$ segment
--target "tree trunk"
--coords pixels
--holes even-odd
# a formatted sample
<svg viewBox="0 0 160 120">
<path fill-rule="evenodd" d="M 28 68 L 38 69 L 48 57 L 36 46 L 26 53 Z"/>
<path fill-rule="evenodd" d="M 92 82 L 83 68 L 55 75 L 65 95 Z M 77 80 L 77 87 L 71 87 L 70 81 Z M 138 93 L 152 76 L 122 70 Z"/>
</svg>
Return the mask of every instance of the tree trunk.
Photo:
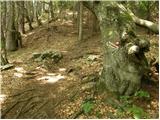
<svg viewBox="0 0 160 120">
<path fill-rule="evenodd" d="M 6 23 L 6 9 L 7 11 L 6 6 L 6 2 L 1 2 L 1 15 L 0 13 L 1 17 L 1 23 L 0 21 L 1 32 L 1 38 L 0 36 L 1 42 L 0 41 L 1 45 L 0 48 L 1 46 L 1 62 L 0 60 L 1 65 L 6 65 L 8 62 L 7 58 L 7 54 L 5 46 L 5 41 L 4 30 L 6 29 L 6 25 L 3 23 Z"/>
<path fill-rule="evenodd" d="M 25 16 L 28 23 L 29 29 L 29 30 L 33 30 L 32 24 L 32 20 L 30 19 L 28 9 L 24 7 Z M 25 3 L 28 2 L 27 0 Z"/>
<path fill-rule="evenodd" d="M 121 10 L 117 5 L 117 2 L 108 2 L 103 1 L 96 3 L 94 10 L 91 6 L 90 8 L 91 4 L 86 2 L 84 4 L 95 14 L 96 14 L 98 21 L 99 19 L 102 40 L 104 51 L 104 58 L 103 69 L 100 80 L 105 86 L 109 91 L 114 92 L 118 94 L 125 95 L 130 95 L 137 91 L 141 86 L 141 80 L 148 66 L 147 65 L 147 61 L 144 52 L 148 50 L 149 46 L 149 45 L 148 41 L 142 40 L 138 38 L 137 38 L 133 31 L 134 25 L 132 20 L 128 18 L 127 17 L 126 13 Z"/>
<path fill-rule="evenodd" d="M 24 1 L 19 1 L 17 2 L 19 9 L 19 14 L 20 12 L 19 19 L 19 30 L 21 34 L 25 34 L 25 21 L 24 17 L 25 19 L 24 6 Z"/>
<path fill-rule="evenodd" d="M 35 15 L 36 21 L 38 26 L 42 25 L 41 20 L 39 18 L 39 14 L 38 13 L 40 9 L 39 8 L 40 6 L 38 5 L 40 5 L 38 1 L 36 1 L 35 4 L 35 8 L 34 12 L 35 10 Z"/>
<path fill-rule="evenodd" d="M 2 1 L 4 2 L 1 2 L 1 31 L 3 29 L 4 38 L 6 35 L 6 30 L 7 26 L 6 22 L 8 22 L 6 20 L 7 16 L 6 18 L 7 14 L 7 8 L 6 1 Z"/>
<path fill-rule="evenodd" d="M 51 15 L 51 18 L 53 21 L 54 17 L 53 8 L 53 4 L 51 0 L 49 3 L 49 7 Z"/>
<path fill-rule="evenodd" d="M 82 34 L 83 26 L 83 6 L 82 2 L 79 2 L 79 26 L 78 33 L 79 33 L 78 37 L 78 41 L 81 41 L 83 38 L 83 32 Z"/>
<path fill-rule="evenodd" d="M 10 51 L 12 51 L 17 50 L 18 46 L 18 40 L 16 38 L 16 32 L 15 34 L 16 31 L 15 26 L 15 22 L 14 15 L 15 17 L 14 12 L 14 2 L 10 2 L 12 1 L 8 2 L 9 7 L 8 12 L 8 16 L 9 14 L 7 21 L 8 24 L 6 38 L 6 49 Z"/>
<path fill-rule="evenodd" d="M 4 34 L 1 28 L 1 63 L 0 61 L 1 65 L 5 65 L 8 64 L 7 55 L 7 53 L 5 47 L 5 39 Z"/>
</svg>

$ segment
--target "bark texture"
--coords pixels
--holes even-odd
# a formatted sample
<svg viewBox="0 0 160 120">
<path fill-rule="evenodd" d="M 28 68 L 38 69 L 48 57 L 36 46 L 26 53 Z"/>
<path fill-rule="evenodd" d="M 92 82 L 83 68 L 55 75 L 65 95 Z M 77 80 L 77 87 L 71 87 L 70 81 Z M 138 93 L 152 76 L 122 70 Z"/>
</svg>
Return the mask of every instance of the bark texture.
<svg viewBox="0 0 160 120">
<path fill-rule="evenodd" d="M 8 2 L 9 6 L 8 13 L 9 14 L 7 20 L 8 26 L 7 26 L 6 41 L 6 49 L 10 51 L 12 51 L 17 50 L 18 46 L 18 40 L 16 39 L 16 35 L 15 22 L 14 15 L 15 17 L 14 12 L 14 2 Z"/>
<path fill-rule="evenodd" d="M 114 92 L 118 94 L 125 95 L 130 95 L 137 91 L 141 86 L 141 81 L 144 74 L 147 70 L 147 66 L 148 67 L 146 58 L 144 54 L 145 51 L 146 53 L 149 49 L 149 42 L 146 40 L 138 38 L 133 31 L 135 26 L 133 20 L 129 17 L 128 17 L 127 13 L 120 9 L 117 3 L 118 2 L 110 2 L 108 1 L 106 2 L 103 1 L 96 3 L 95 8 L 91 8 L 91 7 L 93 3 L 89 2 L 88 3 L 84 3 L 92 12 L 96 14 L 98 20 L 100 25 L 101 35 L 103 43 L 104 53 L 104 60 L 103 69 L 100 81 L 104 84 L 109 91 Z"/>
</svg>

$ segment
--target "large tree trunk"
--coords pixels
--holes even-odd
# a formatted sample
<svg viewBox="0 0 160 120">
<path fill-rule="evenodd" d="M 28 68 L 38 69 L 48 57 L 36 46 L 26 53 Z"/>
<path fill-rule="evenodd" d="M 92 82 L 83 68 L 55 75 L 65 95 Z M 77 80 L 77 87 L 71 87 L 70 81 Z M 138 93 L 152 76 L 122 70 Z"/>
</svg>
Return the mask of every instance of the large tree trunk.
<svg viewBox="0 0 160 120">
<path fill-rule="evenodd" d="M 1 17 L 0 27 L 1 31 L 0 39 L 1 41 L 0 40 L 1 46 L 0 45 L 1 50 L 1 62 L 0 60 L 1 65 L 6 65 L 8 62 L 7 57 L 7 53 L 5 47 L 5 41 L 4 30 L 6 29 L 6 25 L 3 23 L 6 23 L 6 9 L 7 11 L 6 6 L 6 2 L 1 2 L 1 15 L 0 13 Z"/>
<path fill-rule="evenodd" d="M 3 31 L 4 32 L 1 28 L 1 39 L 0 37 L 1 41 L 1 63 L 0 61 L 1 65 L 5 65 L 8 64 L 7 55 L 7 53 L 5 47 L 5 39 Z"/>
<path fill-rule="evenodd" d="M 7 20 L 8 26 L 7 27 L 6 42 L 6 49 L 10 51 L 12 51 L 17 50 L 18 46 L 18 40 L 16 39 L 16 35 L 15 22 L 14 15 L 15 17 L 14 12 L 14 2 L 11 2 L 11 1 L 7 3 L 9 5 L 8 14 L 9 14 Z"/>
<path fill-rule="evenodd" d="M 97 18 L 99 21 L 100 25 L 101 35 L 103 43 L 104 53 L 104 59 L 103 70 L 102 72 L 100 81 L 104 84 L 109 91 L 117 93 L 123 95 L 130 95 L 137 91 L 141 86 L 141 80 L 147 67 L 147 61 L 145 57 L 144 52 L 148 50 L 149 44 L 147 41 L 139 39 L 136 36 L 132 31 L 134 27 L 133 21 L 130 19 L 128 19 L 126 13 L 121 10 L 118 6 L 116 2 L 102 1 L 104 2 L 96 2 L 96 4 L 95 8 L 89 7 L 92 5 L 89 3 L 84 2 L 84 5 L 90 9 L 95 15 L 96 13 Z"/>
</svg>

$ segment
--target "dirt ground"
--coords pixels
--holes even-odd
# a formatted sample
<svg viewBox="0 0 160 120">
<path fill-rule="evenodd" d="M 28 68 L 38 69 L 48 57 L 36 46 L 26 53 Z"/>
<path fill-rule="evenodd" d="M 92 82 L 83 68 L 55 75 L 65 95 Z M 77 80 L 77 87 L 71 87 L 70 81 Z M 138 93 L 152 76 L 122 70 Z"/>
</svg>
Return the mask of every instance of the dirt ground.
<svg viewBox="0 0 160 120">
<path fill-rule="evenodd" d="M 14 66 L 13 68 L 8 70 L 2 71 L 1 90 L 0 103 L 1 101 L 2 118 L 28 118 L 32 119 L 37 118 L 94 118 L 133 118 L 132 114 L 125 113 L 122 115 L 118 115 L 117 109 L 110 105 L 105 102 L 105 93 L 93 93 L 93 91 L 86 87 L 85 79 L 91 78 L 96 80 L 101 71 L 102 67 L 102 61 L 103 57 L 102 50 L 102 44 L 100 40 L 100 36 L 98 33 L 94 35 L 90 35 L 88 30 L 85 29 L 84 41 L 77 41 L 77 30 L 71 22 L 63 23 L 50 23 L 48 29 L 46 24 L 40 27 L 36 28 L 32 31 L 27 33 L 28 34 L 23 35 L 23 45 L 25 46 L 17 51 L 8 53 L 9 60 Z M 136 99 L 134 103 L 143 108 L 147 114 L 147 118 L 159 118 L 159 90 L 158 92 L 159 86 L 152 84 L 145 84 L 141 87 L 150 93 L 150 100 L 143 99 Z M 48 61 L 42 62 L 35 62 L 30 60 L 32 53 L 37 52 L 42 52 L 48 50 L 57 50 L 63 53 L 63 58 L 57 63 L 52 63 Z M 152 41 L 151 51 L 146 55 L 149 57 L 155 57 L 158 51 L 158 37 L 154 35 L 147 36 Z M 90 114 L 84 114 L 81 109 L 84 102 L 92 96 L 94 107 Z M 89 56 L 96 56 L 96 59 L 89 59 Z M 56 31 L 55 26 L 58 26 Z M 158 84 L 158 79 L 156 83 Z"/>
</svg>

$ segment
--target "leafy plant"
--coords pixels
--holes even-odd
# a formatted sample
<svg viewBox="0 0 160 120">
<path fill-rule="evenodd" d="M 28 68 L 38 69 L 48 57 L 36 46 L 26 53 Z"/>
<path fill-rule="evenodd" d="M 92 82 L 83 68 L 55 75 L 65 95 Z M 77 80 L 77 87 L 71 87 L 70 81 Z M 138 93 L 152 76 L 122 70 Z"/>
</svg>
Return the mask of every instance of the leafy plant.
<svg viewBox="0 0 160 120">
<path fill-rule="evenodd" d="M 139 119 L 143 117 L 145 114 L 144 110 L 140 107 L 133 105 L 132 107 L 128 108 L 128 111 L 134 115 L 132 116 L 136 119 Z"/>
<path fill-rule="evenodd" d="M 88 102 L 84 102 L 82 105 L 82 109 L 85 114 L 89 114 L 92 110 L 94 106 L 94 104 L 90 101 L 86 101 Z"/>
<path fill-rule="evenodd" d="M 131 96 L 120 96 L 120 101 L 122 101 L 124 105 L 125 106 L 126 106 L 130 105 L 133 101 L 131 98 Z"/>
<path fill-rule="evenodd" d="M 137 92 L 133 95 L 135 96 L 138 97 L 150 98 L 150 94 L 146 91 L 143 91 L 141 90 Z"/>
</svg>

